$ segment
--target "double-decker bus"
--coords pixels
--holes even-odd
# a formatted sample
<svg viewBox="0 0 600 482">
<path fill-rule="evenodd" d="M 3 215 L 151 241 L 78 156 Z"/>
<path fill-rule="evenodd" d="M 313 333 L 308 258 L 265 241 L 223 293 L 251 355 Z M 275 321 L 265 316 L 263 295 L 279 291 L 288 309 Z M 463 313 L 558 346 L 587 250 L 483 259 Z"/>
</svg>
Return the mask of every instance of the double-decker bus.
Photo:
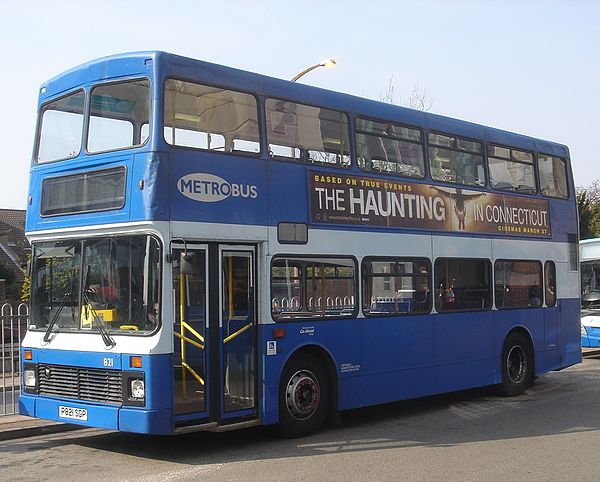
<svg viewBox="0 0 600 482">
<path fill-rule="evenodd" d="M 506 395 L 522 394 L 536 376 L 580 362 L 577 211 L 568 149 L 560 144 L 160 52 L 141 52 L 101 58 L 61 74 L 41 86 L 37 132 L 31 168 L 26 231 L 32 244 L 30 325 L 23 344 L 21 414 L 116 430 L 160 434 L 200 430 L 220 431 L 265 424 L 295 437 L 319 428 L 330 412 L 494 384 Z"/>
</svg>

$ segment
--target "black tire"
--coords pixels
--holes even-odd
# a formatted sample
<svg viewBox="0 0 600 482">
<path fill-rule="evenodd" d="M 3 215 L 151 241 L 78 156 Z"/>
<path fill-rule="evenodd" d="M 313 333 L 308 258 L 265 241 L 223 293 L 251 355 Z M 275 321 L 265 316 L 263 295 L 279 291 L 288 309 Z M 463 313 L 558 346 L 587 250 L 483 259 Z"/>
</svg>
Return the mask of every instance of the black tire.
<svg viewBox="0 0 600 482">
<path fill-rule="evenodd" d="M 509 397 L 521 395 L 531 385 L 533 378 L 533 359 L 530 345 L 527 338 L 523 334 L 516 332 L 509 334 L 504 344 L 502 355 L 502 380 L 498 388 L 501 395 Z"/>
<path fill-rule="evenodd" d="M 315 431 L 322 425 L 328 414 L 330 403 L 329 379 L 326 368 L 318 358 L 308 353 L 304 353 L 292 358 L 286 365 L 281 376 L 279 388 L 279 421 L 276 427 L 277 432 L 283 437 L 298 437 L 306 435 Z"/>
</svg>

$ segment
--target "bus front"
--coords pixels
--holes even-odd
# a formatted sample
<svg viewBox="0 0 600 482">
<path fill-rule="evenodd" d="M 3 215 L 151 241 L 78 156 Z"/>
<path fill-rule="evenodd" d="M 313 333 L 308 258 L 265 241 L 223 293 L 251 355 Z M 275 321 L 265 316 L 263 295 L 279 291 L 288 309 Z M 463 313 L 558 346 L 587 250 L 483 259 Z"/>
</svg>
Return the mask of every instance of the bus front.
<svg viewBox="0 0 600 482">
<path fill-rule="evenodd" d="M 29 329 L 22 345 L 20 414 L 102 428 L 148 433 L 172 433 L 172 399 L 169 388 L 172 370 L 172 332 L 165 333 L 162 317 L 162 288 L 164 284 L 165 235 L 168 240 L 168 224 L 159 186 L 161 159 L 152 141 L 153 111 L 156 100 L 154 79 L 158 57 L 155 53 L 140 53 L 100 59 L 64 73 L 43 85 L 40 91 L 38 126 L 31 168 L 26 231 L 33 248 L 30 269 L 31 288 Z"/>
</svg>

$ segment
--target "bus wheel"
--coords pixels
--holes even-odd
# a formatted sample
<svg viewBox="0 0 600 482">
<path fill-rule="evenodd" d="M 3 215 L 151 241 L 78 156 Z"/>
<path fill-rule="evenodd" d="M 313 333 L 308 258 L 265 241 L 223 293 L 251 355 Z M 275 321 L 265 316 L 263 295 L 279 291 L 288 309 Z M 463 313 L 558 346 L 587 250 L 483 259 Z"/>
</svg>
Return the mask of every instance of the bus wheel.
<svg viewBox="0 0 600 482">
<path fill-rule="evenodd" d="M 313 355 L 306 353 L 293 358 L 285 367 L 281 378 L 279 390 L 279 421 L 277 427 L 279 434 L 288 437 L 298 437 L 311 433 L 321 426 L 327 416 L 329 405 L 330 395 L 328 385 L 328 378 L 324 365 Z"/>
<path fill-rule="evenodd" d="M 530 384 L 532 379 L 532 359 L 531 352 L 528 341 L 524 335 L 517 332 L 512 332 L 507 338 L 504 345 L 502 356 L 502 380 L 499 389 L 502 396 L 516 396 L 522 394 Z"/>
</svg>

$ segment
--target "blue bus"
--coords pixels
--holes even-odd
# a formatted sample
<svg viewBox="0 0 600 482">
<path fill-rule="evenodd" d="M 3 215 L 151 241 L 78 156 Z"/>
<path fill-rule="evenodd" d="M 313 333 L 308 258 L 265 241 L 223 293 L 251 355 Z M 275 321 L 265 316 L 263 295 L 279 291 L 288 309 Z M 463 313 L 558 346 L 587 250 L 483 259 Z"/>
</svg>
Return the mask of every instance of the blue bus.
<svg viewBox="0 0 600 482">
<path fill-rule="evenodd" d="M 581 297 L 582 301 L 581 324 L 581 333 L 582 347 L 583 351 L 596 352 L 600 347 L 600 238 L 580 240 Z"/>
<path fill-rule="evenodd" d="M 538 375 L 581 362 L 577 210 L 568 149 L 562 145 L 428 113 L 377 102 L 161 52 L 138 52 L 103 58 L 69 70 L 42 85 L 30 178 L 26 231 L 32 244 L 30 322 L 23 344 L 21 414 L 108 429 L 153 434 L 170 434 L 198 430 L 223 431 L 263 424 L 275 426 L 283 435 L 298 436 L 316 430 L 331 412 L 495 384 L 505 396 L 521 395 Z"/>
</svg>

